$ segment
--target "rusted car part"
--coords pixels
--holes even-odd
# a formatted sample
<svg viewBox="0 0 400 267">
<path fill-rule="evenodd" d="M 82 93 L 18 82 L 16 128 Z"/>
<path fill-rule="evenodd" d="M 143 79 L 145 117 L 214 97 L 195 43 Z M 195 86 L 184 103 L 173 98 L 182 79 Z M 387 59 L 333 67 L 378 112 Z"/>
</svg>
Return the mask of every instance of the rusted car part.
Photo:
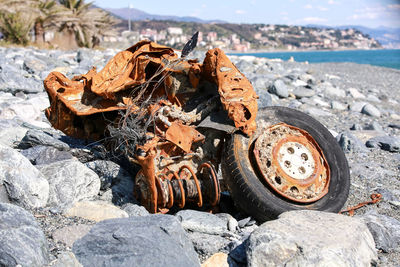
<svg viewBox="0 0 400 267">
<path fill-rule="evenodd" d="M 93 69 L 83 75 L 77 76 L 70 80 L 60 73 L 52 72 L 43 83 L 49 96 L 51 106 L 46 111 L 46 115 L 54 127 L 71 136 L 99 140 L 108 135 L 107 126 L 121 125 L 125 128 L 132 127 L 131 132 L 118 140 L 118 147 L 124 147 L 131 161 L 142 166 L 135 179 L 135 193 L 145 207 L 152 213 L 168 211 L 174 204 L 181 208 L 188 203 L 192 203 L 200 207 L 204 205 L 213 206 L 219 203 L 220 187 L 215 168 L 219 165 L 225 133 L 207 124 L 196 128 L 205 119 L 225 112 L 235 127 L 250 135 L 256 130 L 255 120 L 257 112 L 257 96 L 249 82 L 219 49 L 209 50 L 202 65 L 196 61 L 180 59 L 171 48 L 163 46 L 147 41 L 143 41 L 119 53 L 98 73 Z M 139 127 L 144 127 L 143 134 L 139 133 Z"/>
<path fill-rule="evenodd" d="M 255 147 L 253 151 L 256 161 L 258 167 L 262 176 L 272 189 L 282 196 L 293 201 L 304 203 L 310 203 L 322 198 L 328 192 L 330 176 L 329 175 L 329 166 L 319 146 L 312 136 L 302 129 L 282 123 L 268 127 L 255 141 Z"/>
<path fill-rule="evenodd" d="M 375 204 L 381 201 L 382 199 L 382 195 L 377 193 L 373 193 L 375 194 L 371 194 L 370 199 L 371 197 L 371 201 L 368 201 L 362 202 L 352 207 L 346 209 L 339 212 L 341 214 L 348 212 L 349 214 L 349 216 L 353 216 L 355 211 L 356 210 L 364 206 L 372 204 Z"/>
</svg>

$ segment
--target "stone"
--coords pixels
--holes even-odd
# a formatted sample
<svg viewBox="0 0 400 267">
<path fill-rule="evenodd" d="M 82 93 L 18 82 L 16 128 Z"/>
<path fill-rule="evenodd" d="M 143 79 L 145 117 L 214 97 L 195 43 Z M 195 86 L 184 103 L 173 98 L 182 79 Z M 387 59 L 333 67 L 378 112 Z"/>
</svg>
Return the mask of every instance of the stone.
<svg viewBox="0 0 400 267">
<path fill-rule="evenodd" d="M 315 77 L 309 74 L 301 74 L 299 77 L 299 79 L 307 83 L 308 84 L 315 84 L 316 82 L 316 81 Z"/>
<path fill-rule="evenodd" d="M 392 123 L 388 125 L 388 127 L 396 129 L 400 129 L 400 124 L 398 124 Z"/>
<path fill-rule="evenodd" d="M 123 204 L 122 209 L 130 216 L 128 217 L 142 216 L 146 216 L 150 215 L 148 211 L 142 206 L 136 205 L 137 204 L 128 203 L 124 205 Z"/>
<path fill-rule="evenodd" d="M 47 241 L 45 236 L 39 225 L 31 214 L 22 208 L 11 204 L 0 203 L 0 266 L 45 266 L 49 263 L 48 254 L 49 253 Z"/>
<path fill-rule="evenodd" d="M 201 267 L 217 267 L 215 266 L 222 267 L 228 267 L 230 266 L 228 262 L 228 255 L 225 253 L 220 252 L 213 255 L 209 258 L 202 264 L 201 263 Z"/>
<path fill-rule="evenodd" d="M 293 92 L 293 94 L 297 97 L 295 98 L 311 97 L 315 95 L 315 91 L 311 89 L 308 89 L 303 87 L 300 87 L 296 88 Z"/>
<path fill-rule="evenodd" d="M 264 91 L 260 91 L 256 90 L 257 95 L 258 93 L 259 99 L 257 101 L 258 105 L 258 109 L 263 108 L 270 106 L 272 106 L 272 98 L 270 94 L 265 90 Z"/>
<path fill-rule="evenodd" d="M 367 100 L 371 102 L 375 102 L 378 103 L 382 101 L 377 97 L 378 96 L 372 95 L 371 94 L 367 96 Z"/>
<path fill-rule="evenodd" d="M 33 74 L 37 74 L 46 69 L 46 64 L 40 60 L 33 58 L 28 58 L 30 57 L 26 58 L 23 64 L 23 69 L 27 71 L 28 73 Z"/>
<path fill-rule="evenodd" d="M 68 251 L 64 251 L 59 255 L 57 256 L 57 260 L 51 263 L 49 266 L 54 267 L 83 267 L 83 265 L 78 261 L 73 253 Z"/>
<path fill-rule="evenodd" d="M 308 83 L 301 80 L 295 80 L 292 84 L 293 86 L 298 87 L 303 87 L 308 85 Z"/>
<path fill-rule="evenodd" d="M 133 263 L 138 266 L 161 266 L 170 267 L 189 266 L 201 266 L 191 243 L 176 217 L 169 215 L 151 215 L 149 216 L 106 220 L 98 223 L 92 228 L 88 234 L 74 243 L 72 250 L 76 257 L 83 266 L 131 266 Z"/>
<path fill-rule="evenodd" d="M 228 230 L 235 233 L 239 226 L 238 225 L 238 221 L 231 215 L 227 213 L 217 213 L 216 216 L 226 221 L 228 228 Z"/>
<path fill-rule="evenodd" d="M 360 112 L 360 114 L 366 104 L 368 103 L 364 102 L 354 102 L 349 105 L 349 109 L 354 112 Z"/>
<path fill-rule="evenodd" d="M 95 160 L 84 164 L 98 174 L 101 182 L 101 190 L 106 190 L 111 188 L 111 192 L 112 196 L 111 200 L 114 204 L 118 205 L 122 205 L 127 203 L 134 202 L 133 196 L 132 191 L 133 193 L 134 182 L 132 176 L 124 169 L 117 164 L 111 161 L 103 160 Z"/>
<path fill-rule="evenodd" d="M 3 184 L 8 194 L 9 200 L 28 209 L 44 207 L 48 201 L 49 195 L 49 184 L 45 177 L 29 162 L 30 161 L 17 151 L 11 148 L 0 145 L 0 184 Z"/>
<path fill-rule="evenodd" d="M 78 201 L 91 199 L 98 195 L 100 187 L 100 180 L 98 175 L 77 160 L 72 159 L 72 160 L 57 161 L 46 165 L 35 165 L 41 171 L 48 181 L 50 186 L 50 191 L 48 203 L 48 206 L 53 207 L 57 207 L 63 209 Z"/>
<path fill-rule="evenodd" d="M 366 266 L 375 265 L 378 259 L 373 237 L 362 220 L 342 215 L 331 213 L 307 210 L 293 211 L 282 213 L 277 220 L 267 222 L 263 224 L 251 234 L 248 241 L 247 254 L 248 266 Z"/>
<path fill-rule="evenodd" d="M 314 107 L 310 107 L 306 109 L 305 112 L 312 116 L 317 117 L 333 116 L 333 114 L 329 112 L 319 108 Z"/>
<path fill-rule="evenodd" d="M 194 210 L 182 210 L 178 212 L 175 215 L 181 223 L 182 227 L 186 230 L 194 232 L 197 232 L 209 234 L 220 235 L 228 232 L 228 227 L 226 221 L 213 214 L 208 213 Z"/>
<path fill-rule="evenodd" d="M 269 87 L 270 92 L 282 98 L 287 98 L 289 95 L 288 89 L 285 83 L 281 80 L 276 80 L 270 88 Z"/>
<path fill-rule="evenodd" d="M 369 230 L 373 236 L 375 241 L 376 248 L 386 253 L 392 252 L 400 247 L 400 221 L 392 217 L 384 215 L 379 214 L 373 210 L 368 212 L 361 217 L 366 224 Z"/>
<path fill-rule="evenodd" d="M 346 95 L 345 91 L 339 88 L 333 87 L 334 86 L 329 86 L 325 88 L 324 93 L 326 95 L 333 97 L 337 97 L 342 98 L 346 97 Z"/>
<path fill-rule="evenodd" d="M 395 137 L 391 136 L 378 136 L 370 139 L 366 142 L 366 146 L 371 148 L 375 147 L 379 147 L 383 150 L 391 152 L 395 152 L 400 153 L 400 138 Z"/>
<path fill-rule="evenodd" d="M 27 131 L 27 129 L 19 126 L 15 126 L 13 127 L 9 127 L 5 128 L 1 127 L 0 130 L 0 144 L 10 147 L 16 147 L 23 138 L 25 135 Z"/>
<path fill-rule="evenodd" d="M 345 153 L 354 152 L 368 152 L 368 151 L 363 143 L 355 136 L 350 132 L 349 131 L 345 131 L 336 136 L 336 138 L 340 146 Z"/>
<path fill-rule="evenodd" d="M 53 147 L 59 150 L 69 150 L 69 145 L 65 143 L 42 131 L 31 129 L 33 130 L 28 130 L 25 136 L 21 141 L 20 145 L 19 146 L 20 148 L 25 149 L 38 145 L 49 146 Z"/>
<path fill-rule="evenodd" d="M 49 164 L 54 162 L 66 160 L 74 158 L 71 153 L 70 153 L 66 151 L 61 151 L 53 147 L 43 146 L 35 146 L 28 149 L 24 150 L 21 151 L 21 155 L 22 154 L 30 160 L 32 164 L 37 165 Z"/>
<path fill-rule="evenodd" d="M 55 243 L 60 242 L 67 246 L 71 248 L 74 242 L 80 238 L 81 238 L 87 234 L 92 227 L 92 225 L 79 224 L 75 225 L 72 225 L 63 227 L 56 230 L 52 233 L 52 237 Z"/>
<path fill-rule="evenodd" d="M 332 101 L 331 103 L 331 107 L 332 109 L 341 110 L 347 110 L 348 108 L 348 106 L 340 102 L 336 101 Z"/>
<path fill-rule="evenodd" d="M 361 93 L 355 88 L 349 88 L 348 91 L 349 95 L 355 99 L 364 99 L 365 97 L 365 95 Z"/>
<path fill-rule="evenodd" d="M 196 232 L 188 232 L 188 236 L 191 241 L 193 245 L 195 250 L 200 257 L 202 259 L 206 259 L 212 255 L 223 250 L 226 251 L 226 247 L 231 243 L 231 240 L 218 235 L 208 234 Z"/>
<path fill-rule="evenodd" d="M 385 132 L 383 128 L 377 121 L 374 121 L 370 124 L 366 125 L 365 130 L 371 130 L 383 133 L 384 135 L 385 133 Z"/>
<path fill-rule="evenodd" d="M 364 105 L 361 111 L 361 113 L 371 116 L 376 117 L 380 117 L 381 115 L 381 113 L 378 108 L 377 108 L 371 104 L 367 103 L 368 104 Z"/>
<path fill-rule="evenodd" d="M 98 222 L 109 219 L 120 218 L 125 218 L 129 217 L 128 213 L 113 205 L 102 201 L 80 201 L 82 202 L 77 202 L 70 208 L 65 211 L 63 215 L 70 217 L 80 217 L 89 220 Z"/>
<path fill-rule="evenodd" d="M 361 140 L 361 142 L 365 144 L 366 142 L 372 138 L 382 136 L 382 132 L 373 130 L 354 130 L 356 131 L 351 131 L 352 134 L 360 140 Z"/>
</svg>

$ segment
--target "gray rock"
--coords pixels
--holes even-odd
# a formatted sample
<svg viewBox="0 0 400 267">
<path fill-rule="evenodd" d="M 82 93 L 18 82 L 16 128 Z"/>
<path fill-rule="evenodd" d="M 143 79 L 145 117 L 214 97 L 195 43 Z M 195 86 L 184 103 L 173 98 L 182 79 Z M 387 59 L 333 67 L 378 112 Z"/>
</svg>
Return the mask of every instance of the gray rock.
<svg viewBox="0 0 400 267">
<path fill-rule="evenodd" d="M 52 233 L 52 237 L 55 243 L 60 242 L 64 244 L 68 247 L 72 247 L 73 243 L 80 238 L 81 238 L 87 234 L 92 227 L 92 225 L 78 224 L 76 225 L 71 225 L 67 226 L 57 229 Z"/>
<path fill-rule="evenodd" d="M 382 127 L 378 122 L 374 121 L 370 124 L 366 125 L 366 127 L 364 127 L 364 130 L 371 130 L 378 131 L 384 133 L 385 133 L 384 129 Z"/>
<path fill-rule="evenodd" d="M 64 160 L 45 165 L 37 165 L 36 167 L 42 172 L 49 182 L 50 190 L 48 205 L 54 207 L 65 208 L 78 201 L 90 199 L 94 198 L 98 194 L 100 187 L 100 180 L 97 174 L 88 168 L 83 164 L 76 160 Z"/>
<path fill-rule="evenodd" d="M 293 94 L 297 97 L 295 98 L 311 97 L 315 95 L 315 91 L 311 89 L 308 89 L 303 87 L 300 87 L 296 88 L 293 92 Z"/>
<path fill-rule="evenodd" d="M 346 95 L 345 91 L 339 88 L 333 87 L 334 86 L 329 86 L 325 88 L 324 93 L 324 94 L 329 96 L 334 97 L 344 98 Z"/>
<path fill-rule="evenodd" d="M 194 210 L 181 210 L 175 215 L 181 223 L 182 227 L 186 230 L 194 232 L 198 232 L 202 233 L 220 235 L 228 232 L 228 227 L 226 221 L 213 214 L 198 211 Z"/>
<path fill-rule="evenodd" d="M 49 164 L 55 162 L 64 160 L 73 159 L 74 157 L 69 152 L 65 151 L 61 151 L 53 147 L 44 146 L 38 145 L 40 146 L 35 146 L 25 150 L 21 150 L 21 154 L 28 158 L 31 162 L 32 164 L 36 165 Z"/>
<path fill-rule="evenodd" d="M 376 264 L 378 259 L 373 238 L 367 227 L 361 220 L 342 215 L 323 212 L 302 210 L 286 212 L 279 216 L 278 220 L 267 222 L 262 225 L 249 236 L 247 251 L 248 266 L 368 266 Z"/>
<path fill-rule="evenodd" d="M 380 147 L 383 150 L 391 152 L 395 152 L 399 153 L 400 151 L 400 138 L 395 137 L 391 136 L 377 136 L 379 137 L 374 137 L 370 139 L 366 142 L 366 146 L 372 148 Z"/>
<path fill-rule="evenodd" d="M 333 114 L 329 112 L 322 109 L 313 107 L 310 107 L 306 109 L 305 112 L 312 116 L 316 117 L 320 117 L 333 116 Z"/>
<path fill-rule="evenodd" d="M 18 92 L 23 92 L 28 94 L 41 92 L 44 90 L 42 82 L 39 77 L 36 77 L 28 73 L 24 74 L 19 71 L 16 72 L 8 70 L 0 70 L 0 91 L 10 92 L 14 94 Z M 19 79 L 15 79 L 16 76 Z"/>
<path fill-rule="evenodd" d="M 29 209 L 43 207 L 45 206 L 49 197 L 49 184 L 45 178 L 22 154 L 11 148 L 0 145 L 0 184 L 4 183 L 5 188 L 8 194 L 8 197 L 11 201 Z"/>
<path fill-rule="evenodd" d="M 229 231 L 234 232 L 238 229 L 238 221 L 231 215 L 227 213 L 217 213 L 216 216 L 226 221 L 228 228 Z"/>
<path fill-rule="evenodd" d="M 40 60 L 33 58 L 29 57 L 25 59 L 23 65 L 23 69 L 27 71 L 28 73 L 33 74 L 38 74 L 46 69 L 46 64 Z"/>
<path fill-rule="evenodd" d="M 32 147 L 37 145 L 50 146 L 60 150 L 69 150 L 69 145 L 65 143 L 42 131 L 36 130 L 28 130 L 28 131 L 25 136 L 21 141 L 19 147 L 24 149 Z"/>
<path fill-rule="evenodd" d="M 331 103 L 331 107 L 332 109 L 341 110 L 347 110 L 348 108 L 348 106 L 340 102 L 336 101 L 332 101 Z"/>
<path fill-rule="evenodd" d="M 96 224 L 87 235 L 75 242 L 73 246 L 73 251 L 77 259 L 85 266 L 175 266 L 200 266 L 197 256 L 189 239 L 176 218 L 169 215 L 153 215 L 149 216 L 106 220 Z"/>
<path fill-rule="evenodd" d="M 374 95 L 368 95 L 367 98 L 368 101 L 374 102 L 378 103 L 382 101 L 376 96 Z"/>
<path fill-rule="evenodd" d="M 361 113 L 371 116 L 376 117 L 380 117 L 381 115 L 381 113 L 378 108 L 377 108 L 371 104 L 367 103 L 368 104 L 364 105 L 361 111 Z"/>
<path fill-rule="evenodd" d="M 218 252 L 225 251 L 227 251 L 227 247 L 231 242 L 232 241 L 228 239 L 220 236 L 196 232 L 189 232 L 188 235 L 189 238 L 193 244 L 195 250 L 200 257 L 202 259 L 206 259 L 212 255 Z"/>
<path fill-rule="evenodd" d="M 392 123 L 387 126 L 395 129 L 400 129 L 400 124 L 399 124 Z"/>
<path fill-rule="evenodd" d="M 20 126 L 19 125 L 15 120 L 0 120 L 0 144 L 5 145 L 3 146 L 13 147 L 18 145 L 18 144 L 22 139 L 25 135 L 27 131 L 27 129 Z"/>
<path fill-rule="evenodd" d="M 363 143 L 356 137 L 351 133 L 349 131 L 345 131 L 345 132 L 340 133 L 336 138 L 339 144 L 343 151 L 347 153 L 352 152 L 368 152 L 368 151 Z"/>
<path fill-rule="evenodd" d="M 34 218 L 30 213 L 19 207 L 11 204 L 0 203 L 0 266 L 45 266 L 49 263 L 48 254 L 48 247 L 46 238 L 43 232 Z"/>
<path fill-rule="evenodd" d="M 270 92 L 282 98 L 286 98 L 289 96 L 288 89 L 285 83 L 281 80 L 276 80 L 270 88 L 269 87 Z"/>
<path fill-rule="evenodd" d="M 365 95 L 361 93 L 355 88 L 349 88 L 348 91 L 350 95 L 351 96 L 355 99 L 364 99 L 365 97 Z"/>
<path fill-rule="evenodd" d="M 72 252 L 66 251 L 67 252 L 62 252 L 61 254 L 57 256 L 57 260 L 51 263 L 50 266 L 53 267 L 82 267 L 82 263 L 81 265 Z"/>
<path fill-rule="evenodd" d="M 349 109 L 354 112 L 360 112 L 360 114 L 366 104 L 368 103 L 365 102 L 355 102 L 349 105 Z"/>
<path fill-rule="evenodd" d="M 301 74 L 299 77 L 299 79 L 307 83 L 308 84 L 315 84 L 316 82 L 316 81 L 315 77 L 309 74 Z"/>
<path fill-rule="evenodd" d="M 365 222 L 374 238 L 375 242 L 376 248 L 386 253 L 391 252 L 400 247 L 400 221 L 396 220 L 395 218 L 384 215 L 380 215 L 374 211 L 370 211 L 361 217 L 364 222 Z"/>
<path fill-rule="evenodd" d="M 101 190 L 105 190 L 111 187 L 111 185 L 118 183 L 120 180 L 124 179 L 124 176 L 130 176 L 129 173 L 122 168 L 117 164 L 111 161 L 101 160 L 95 160 L 97 161 L 88 162 L 84 164 L 90 169 L 97 173 L 101 181 Z"/>
<path fill-rule="evenodd" d="M 258 108 L 262 108 L 270 106 L 272 106 L 272 98 L 271 96 L 266 90 L 262 91 L 258 91 L 256 90 L 257 95 L 258 93 L 259 98 L 257 102 L 258 102 Z"/>
<path fill-rule="evenodd" d="M 148 211 L 142 206 L 136 205 L 137 204 L 128 203 L 124 205 L 123 204 L 122 209 L 130 216 L 128 217 L 142 216 L 146 216 L 150 215 Z"/>
</svg>

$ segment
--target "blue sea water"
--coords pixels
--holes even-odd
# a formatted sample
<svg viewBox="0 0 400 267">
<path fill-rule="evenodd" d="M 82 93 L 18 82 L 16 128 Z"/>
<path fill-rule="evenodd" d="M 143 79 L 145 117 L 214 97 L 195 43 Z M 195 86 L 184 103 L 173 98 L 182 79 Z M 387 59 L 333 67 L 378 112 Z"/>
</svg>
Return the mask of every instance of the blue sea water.
<svg viewBox="0 0 400 267">
<path fill-rule="evenodd" d="M 293 57 L 295 61 L 300 62 L 308 61 L 310 63 L 335 62 L 352 62 L 362 64 L 367 64 L 392 68 L 400 69 L 400 49 L 385 49 L 383 50 L 355 50 L 333 51 L 317 51 L 295 52 L 275 52 L 259 53 L 233 54 L 236 55 L 251 55 L 259 57 L 274 58 L 279 58 L 283 60 L 287 60 Z"/>
</svg>

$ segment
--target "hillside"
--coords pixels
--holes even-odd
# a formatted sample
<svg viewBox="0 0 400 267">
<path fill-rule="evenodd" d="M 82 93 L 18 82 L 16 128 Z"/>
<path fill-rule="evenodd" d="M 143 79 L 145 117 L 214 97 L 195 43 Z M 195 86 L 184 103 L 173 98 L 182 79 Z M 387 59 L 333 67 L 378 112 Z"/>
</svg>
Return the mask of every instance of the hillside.
<svg viewBox="0 0 400 267">
<path fill-rule="evenodd" d="M 190 37 L 195 31 L 200 31 L 199 42 L 199 46 L 207 48 L 212 46 L 231 50 L 242 51 L 265 49 L 270 50 L 283 49 L 287 50 L 343 49 L 363 49 L 382 48 L 381 44 L 369 36 L 356 29 L 339 29 L 298 26 L 255 24 L 210 23 L 202 23 L 181 21 L 165 20 L 144 20 L 131 22 L 132 33 L 128 34 L 131 39 L 140 39 L 147 38 L 168 45 L 175 47 L 181 47 Z M 128 29 L 128 21 L 124 20 L 118 25 L 122 31 Z"/>
</svg>

